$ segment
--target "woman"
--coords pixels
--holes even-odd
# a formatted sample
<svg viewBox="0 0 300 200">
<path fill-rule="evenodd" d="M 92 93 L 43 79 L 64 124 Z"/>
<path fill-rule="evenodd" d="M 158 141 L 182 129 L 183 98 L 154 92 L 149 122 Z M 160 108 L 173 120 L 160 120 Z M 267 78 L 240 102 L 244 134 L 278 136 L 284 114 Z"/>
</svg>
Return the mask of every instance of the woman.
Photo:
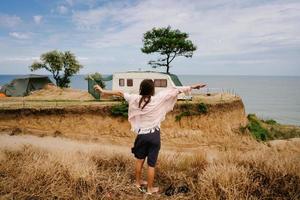
<svg viewBox="0 0 300 200">
<path fill-rule="evenodd" d="M 136 179 L 135 184 L 142 192 L 142 185 L 147 185 L 147 194 L 155 193 L 159 191 L 159 187 L 153 187 L 154 176 L 155 172 L 155 167 L 160 148 L 160 123 L 164 120 L 167 113 L 172 110 L 177 100 L 178 93 L 190 93 L 192 89 L 199 89 L 206 86 L 203 84 L 197 84 L 190 86 L 168 89 L 162 91 L 155 95 L 155 89 L 153 79 L 144 79 L 140 85 L 140 94 L 130 94 L 119 91 L 105 90 L 98 85 L 94 86 L 94 89 L 104 94 L 110 95 L 114 95 L 122 97 L 129 103 L 128 114 L 128 119 L 131 125 L 132 130 L 137 134 L 132 151 L 136 159 L 135 170 Z M 146 156 L 148 165 L 147 176 L 147 182 L 141 180 L 141 173 Z"/>
</svg>

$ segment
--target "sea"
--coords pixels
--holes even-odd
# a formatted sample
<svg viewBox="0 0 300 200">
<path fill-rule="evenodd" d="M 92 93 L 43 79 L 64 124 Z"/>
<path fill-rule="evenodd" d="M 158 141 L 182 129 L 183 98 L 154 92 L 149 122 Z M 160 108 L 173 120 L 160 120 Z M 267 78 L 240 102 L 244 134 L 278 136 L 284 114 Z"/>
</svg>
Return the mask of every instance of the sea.
<svg viewBox="0 0 300 200">
<path fill-rule="evenodd" d="M 300 77 L 286 76 L 227 76 L 205 75 L 177 75 L 183 84 L 183 85 L 187 85 L 200 82 L 205 83 L 209 86 L 201 91 L 205 93 L 222 92 L 228 92 L 240 96 L 244 103 L 247 114 L 254 113 L 259 117 L 265 119 L 273 119 L 282 124 L 300 125 Z M 87 81 L 83 79 L 87 75 L 76 75 L 71 78 L 71 87 L 84 90 L 87 90 Z M 8 83 L 15 78 L 22 75 L 0 75 L 0 86 Z M 111 82 L 107 82 L 107 88 L 111 88 Z"/>
</svg>

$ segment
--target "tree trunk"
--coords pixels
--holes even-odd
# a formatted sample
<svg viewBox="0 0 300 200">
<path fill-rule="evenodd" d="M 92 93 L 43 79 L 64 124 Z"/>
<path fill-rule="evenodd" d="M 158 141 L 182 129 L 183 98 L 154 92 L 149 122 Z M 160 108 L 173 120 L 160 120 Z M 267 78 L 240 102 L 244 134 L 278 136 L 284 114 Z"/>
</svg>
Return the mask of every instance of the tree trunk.
<svg viewBox="0 0 300 200">
<path fill-rule="evenodd" d="M 169 62 L 170 55 L 168 53 L 167 57 L 167 61 L 166 65 L 167 69 L 167 73 L 169 74 L 169 68 L 170 60 Z"/>
<path fill-rule="evenodd" d="M 59 87 L 59 79 L 58 78 L 54 78 L 56 82 L 56 86 Z"/>
<path fill-rule="evenodd" d="M 56 83 L 56 86 L 59 87 L 60 87 L 60 80 L 59 76 L 58 76 L 54 74 L 53 73 L 53 77 Z"/>
<path fill-rule="evenodd" d="M 56 83 L 57 88 L 58 87 L 61 87 L 61 80 L 59 75 L 59 71 L 54 72 L 53 70 L 52 74 L 54 79 Z"/>
</svg>

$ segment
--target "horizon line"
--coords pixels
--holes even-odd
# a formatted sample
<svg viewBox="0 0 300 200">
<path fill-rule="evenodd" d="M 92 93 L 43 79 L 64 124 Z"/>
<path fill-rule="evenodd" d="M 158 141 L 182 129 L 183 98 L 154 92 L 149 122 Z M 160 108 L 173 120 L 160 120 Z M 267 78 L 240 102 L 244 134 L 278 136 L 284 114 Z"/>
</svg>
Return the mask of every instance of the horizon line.
<svg viewBox="0 0 300 200">
<path fill-rule="evenodd" d="M 175 75 L 192 76 L 245 76 L 262 77 L 300 77 L 300 75 L 264 75 L 246 74 L 182 74 L 180 73 Z M 3 76 L 7 75 L 14 76 L 25 75 L 32 74 L 43 75 L 52 76 L 52 74 L 42 73 L 31 73 L 13 74 L 4 74 L 0 73 L 0 75 L 4 75 Z M 72 76 L 81 76 L 90 74 L 94 74 L 92 73 L 85 73 L 81 74 L 76 74 Z M 114 73 L 107 73 L 109 74 L 104 73 L 101 75 L 110 75 Z"/>
</svg>

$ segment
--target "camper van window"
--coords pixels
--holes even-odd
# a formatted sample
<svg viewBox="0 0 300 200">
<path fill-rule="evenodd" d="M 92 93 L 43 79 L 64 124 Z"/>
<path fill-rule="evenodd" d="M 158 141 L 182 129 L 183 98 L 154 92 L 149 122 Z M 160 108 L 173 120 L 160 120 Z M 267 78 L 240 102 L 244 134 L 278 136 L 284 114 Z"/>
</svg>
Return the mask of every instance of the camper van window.
<svg viewBox="0 0 300 200">
<path fill-rule="evenodd" d="M 155 79 L 154 82 L 155 87 L 167 87 L 167 80 L 165 79 Z"/>
<path fill-rule="evenodd" d="M 125 84 L 125 83 L 124 79 L 119 79 L 119 86 L 124 86 Z"/>
<path fill-rule="evenodd" d="M 127 79 L 127 86 L 132 87 L 133 85 L 133 79 Z"/>
</svg>

